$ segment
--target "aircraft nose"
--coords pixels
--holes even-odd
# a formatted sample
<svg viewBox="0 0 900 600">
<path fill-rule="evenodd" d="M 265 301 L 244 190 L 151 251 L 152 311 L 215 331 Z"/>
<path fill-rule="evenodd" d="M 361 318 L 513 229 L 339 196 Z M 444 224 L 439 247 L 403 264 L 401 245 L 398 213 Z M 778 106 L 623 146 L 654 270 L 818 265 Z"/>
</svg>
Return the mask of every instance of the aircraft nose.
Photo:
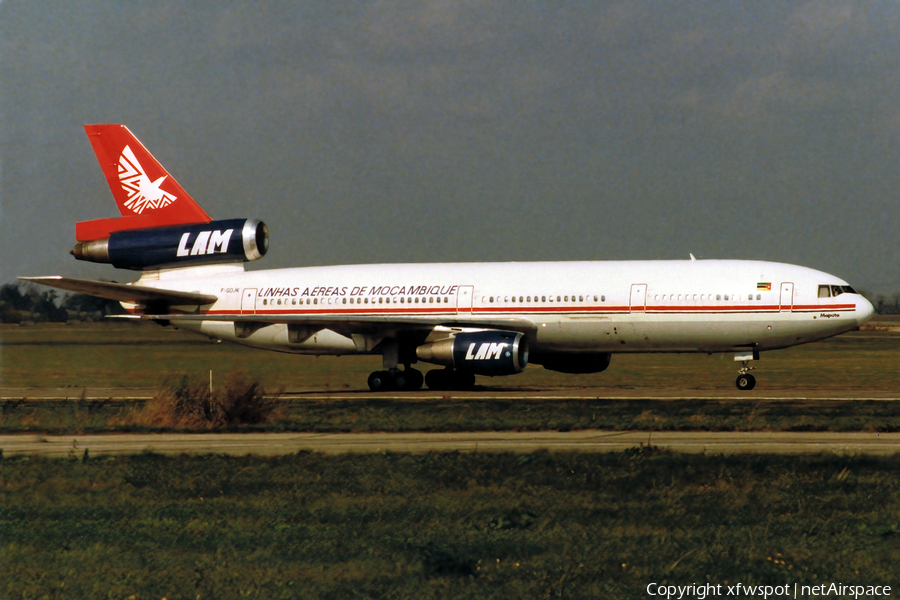
<svg viewBox="0 0 900 600">
<path fill-rule="evenodd" d="M 856 317 L 857 325 L 860 326 L 872 318 L 875 313 L 875 309 L 871 302 L 862 296 L 859 296 L 856 302 Z"/>
</svg>

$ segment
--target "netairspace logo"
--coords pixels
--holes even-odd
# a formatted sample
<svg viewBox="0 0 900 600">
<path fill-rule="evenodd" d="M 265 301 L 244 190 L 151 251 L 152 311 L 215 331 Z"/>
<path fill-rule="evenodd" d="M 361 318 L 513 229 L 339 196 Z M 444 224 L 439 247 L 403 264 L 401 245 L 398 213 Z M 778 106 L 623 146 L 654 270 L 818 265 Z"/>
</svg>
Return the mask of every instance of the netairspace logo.
<svg viewBox="0 0 900 600">
<path fill-rule="evenodd" d="M 693 584 L 685 586 L 665 585 L 650 583 L 645 590 L 648 595 L 669 600 L 705 600 L 711 597 L 733 596 L 743 598 L 814 598 L 823 597 L 846 598 L 874 598 L 891 596 L 891 586 L 871 585 L 847 585 L 840 583 L 829 583 L 812 586 L 795 583 L 777 586 L 765 585 L 749 585 L 738 583 L 733 585 L 713 584 Z"/>
</svg>

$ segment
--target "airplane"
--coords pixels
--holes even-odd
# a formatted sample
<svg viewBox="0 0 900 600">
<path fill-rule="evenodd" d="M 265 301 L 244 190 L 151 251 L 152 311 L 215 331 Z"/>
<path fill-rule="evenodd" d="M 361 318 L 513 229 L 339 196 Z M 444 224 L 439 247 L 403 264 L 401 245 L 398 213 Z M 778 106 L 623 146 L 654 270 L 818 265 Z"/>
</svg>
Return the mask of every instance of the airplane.
<svg viewBox="0 0 900 600">
<path fill-rule="evenodd" d="M 119 301 L 127 311 L 126 318 L 146 320 L 261 349 L 308 355 L 382 355 L 382 368 L 368 376 L 371 391 L 434 389 L 472 389 L 476 375 L 501 376 L 521 373 L 529 363 L 570 375 L 606 371 L 614 353 L 732 353 L 741 366 L 735 383 L 739 390 L 751 390 L 757 384 L 750 365 L 764 352 L 817 341 L 858 328 L 875 314 L 872 304 L 841 278 L 802 266 L 752 260 L 688 260 L 394 264 L 347 265 L 246 271 L 245 263 L 263 258 L 269 248 L 268 227 L 257 219 L 213 220 L 156 160 L 123 124 L 84 125 L 86 132 L 122 216 L 76 223 L 75 258 L 141 272 L 138 281 L 126 284 L 61 277 L 20 277 L 27 281 Z M 439 367 L 424 374 L 411 365 L 421 362 Z"/>
</svg>

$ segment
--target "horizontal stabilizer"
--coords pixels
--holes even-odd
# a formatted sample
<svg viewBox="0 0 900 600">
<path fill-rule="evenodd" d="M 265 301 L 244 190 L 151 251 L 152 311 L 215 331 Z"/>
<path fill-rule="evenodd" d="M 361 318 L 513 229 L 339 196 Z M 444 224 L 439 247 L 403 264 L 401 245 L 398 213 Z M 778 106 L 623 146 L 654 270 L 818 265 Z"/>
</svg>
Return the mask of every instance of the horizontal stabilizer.
<svg viewBox="0 0 900 600">
<path fill-rule="evenodd" d="M 198 305 L 213 304 L 219 299 L 215 296 L 211 295 L 153 288 L 126 284 L 69 278 L 58 276 L 44 276 L 42 277 L 19 277 L 19 279 L 73 292 L 86 294 L 118 301 L 141 304 L 156 303 L 162 302 L 171 305 Z"/>
</svg>

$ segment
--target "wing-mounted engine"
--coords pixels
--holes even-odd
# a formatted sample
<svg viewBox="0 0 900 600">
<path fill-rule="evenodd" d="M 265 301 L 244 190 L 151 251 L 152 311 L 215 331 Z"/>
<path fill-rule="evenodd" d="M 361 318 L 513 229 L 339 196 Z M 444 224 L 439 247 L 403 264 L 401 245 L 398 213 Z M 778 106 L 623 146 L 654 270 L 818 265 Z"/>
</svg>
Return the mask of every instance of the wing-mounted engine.
<svg viewBox="0 0 900 600">
<path fill-rule="evenodd" d="M 470 372 L 474 374 L 491 376 L 515 374 L 523 371 L 528 362 L 528 347 L 523 333 L 503 331 L 486 330 L 473 332 L 462 332 L 450 337 L 419 346 L 416 350 L 416 356 L 423 361 L 446 366 Z"/>
<path fill-rule="evenodd" d="M 253 261 L 265 255 L 268 248 L 268 234 L 266 225 L 261 221 L 250 219 L 231 219 L 205 223 L 116 231 L 102 239 L 78 242 L 71 252 L 77 259 L 101 263 L 108 263 L 117 268 L 140 270 L 164 267 L 179 267 Z"/>
</svg>

